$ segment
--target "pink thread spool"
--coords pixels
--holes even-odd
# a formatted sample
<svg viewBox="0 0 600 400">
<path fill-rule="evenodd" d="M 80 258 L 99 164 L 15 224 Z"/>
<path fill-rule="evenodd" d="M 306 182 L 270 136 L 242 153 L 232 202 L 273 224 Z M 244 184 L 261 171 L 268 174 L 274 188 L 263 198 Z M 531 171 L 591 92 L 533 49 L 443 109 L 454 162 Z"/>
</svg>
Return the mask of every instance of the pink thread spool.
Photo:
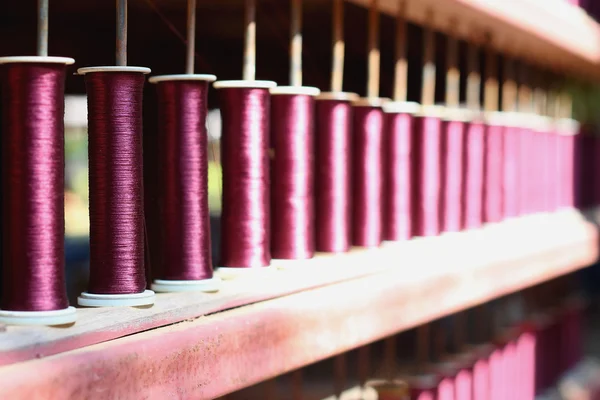
<svg viewBox="0 0 600 400">
<path fill-rule="evenodd" d="M 408 378 L 407 382 L 409 386 L 410 398 L 412 400 L 438 400 L 437 393 L 438 395 L 438 388 L 440 380 L 438 376 L 434 374 L 425 374 Z"/>
<path fill-rule="evenodd" d="M 415 119 L 415 129 L 413 153 L 414 157 L 412 175 L 415 189 L 413 193 L 412 211 L 413 229 L 413 236 L 429 237 L 439 235 L 441 231 L 440 204 L 441 192 L 440 164 L 441 138 L 441 120 L 445 108 L 437 106 L 422 107 L 421 111 Z"/>
<path fill-rule="evenodd" d="M 494 223 L 502 221 L 503 217 L 503 141 L 505 132 L 504 123 L 504 113 L 498 112 L 492 112 L 485 115 L 486 124 L 485 139 L 485 166 L 484 187 L 483 214 L 485 223 Z"/>
<path fill-rule="evenodd" d="M 442 217 L 442 224 L 441 228 L 443 232 L 460 232 L 463 228 L 463 196 L 464 184 L 463 163 L 465 139 L 465 128 L 470 112 L 462 109 L 446 109 L 447 114 L 442 123 L 441 150 L 441 159 L 442 181 L 441 185 Z"/>
<path fill-rule="evenodd" d="M 485 128 L 483 122 L 477 118 L 470 121 L 466 128 L 466 149 L 465 168 L 464 213 L 465 229 L 477 229 L 481 227 L 483 222 L 483 192 L 484 170 L 485 155 L 484 154 L 484 140 Z"/>
<path fill-rule="evenodd" d="M 520 160 L 520 131 L 517 125 L 517 119 L 514 113 L 504 113 L 504 119 L 503 124 L 504 128 L 502 152 L 503 153 L 502 164 L 502 214 L 504 219 L 516 218 L 519 214 L 520 198 L 519 184 Z"/>
</svg>

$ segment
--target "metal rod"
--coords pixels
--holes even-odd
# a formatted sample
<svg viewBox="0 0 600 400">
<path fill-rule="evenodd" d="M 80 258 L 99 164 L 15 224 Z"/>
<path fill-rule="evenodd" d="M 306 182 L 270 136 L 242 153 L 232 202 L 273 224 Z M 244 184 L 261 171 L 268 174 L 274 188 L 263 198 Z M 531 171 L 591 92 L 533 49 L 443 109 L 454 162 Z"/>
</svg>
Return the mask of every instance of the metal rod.
<svg viewBox="0 0 600 400">
<path fill-rule="evenodd" d="M 337 399 L 341 398 L 342 394 L 346 387 L 347 382 L 347 378 L 346 357 L 344 352 L 334 357 L 334 393 Z"/>
<path fill-rule="evenodd" d="M 436 77 L 435 54 L 435 34 L 433 30 L 429 25 L 432 21 L 433 15 L 431 11 L 427 15 L 427 25 L 424 26 L 424 43 L 423 66 L 423 72 L 421 94 L 421 104 L 429 106 L 434 104 L 435 100 L 435 81 Z"/>
<path fill-rule="evenodd" d="M 379 23 L 378 0 L 371 0 L 369 12 L 368 41 L 368 71 L 367 94 L 367 98 L 375 98 L 379 96 L 380 66 L 379 32 Z"/>
<path fill-rule="evenodd" d="M 343 89 L 343 74 L 344 66 L 345 44 L 343 36 L 344 25 L 343 0 L 334 0 L 333 7 L 333 24 L 332 41 L 333 47 L 331 79 L 331 92 L 341 92 Z"/>
<path fill-rule="evenodd" d="M 527 113 L 532 110 L 532 101 L 529 72 L 527 66 L 523 63 L 520 64 L 519 73 L 520 77 L 517 92 L 518 101 L 517 106 L 517 110 L 521 112 Z"/>
<path fill-rule="evenodd" d="M 454 108 L 459 106 L 460 99 L 459 95 L 460 89 L 460 72 L 458 66 L 458 43 L 455 37 L 451 33 L 447 37 L 447 56 L 446 61 L 447 65 L 446 80 L 446 99 L 445 97 L 446 106 Z M 455 21 L 452 21 L 451 26 L 455 26 Z"/>
<path fill-rule="evenodd" d="M 186 74 L 194 74 L 195 49 L 195 39 L 196 11 L 196 0 L 188 0 L 187 19 L 187 36 L 186 69 Z"/>
<path fill-rule="evenodd" d="M 48 56 L 48 34 L 49 16 L 48 12 L 49 6 L 49 0 L 38 0 L 38 14 L 37 37 L 37 55 L 44 57 Z"/>
<path fill-rule="evenodd" d="M 387 337 L 384 342 L 385 349 L 384 350 L 384 374 L 386 378 L 391 380 L 395 378 L 396 370 L 397 343 L 397 335 L 392 335 L 394 336 Z"/>
<path fill-rule="evenodd" d="M 429 342 L 430 328 L 430 324 L 424 324 L 417 328 L 417 364 L 419 372 L 424 372 L 426 365 L 429 360 Z"/>
<path fill-rule="evenodd" d="M 127 0 L 116 0 L 117 10 L 117 18 L 116 47 L 116 62 L 117 66 L 127 66 L 127 32 L 128 28 L 127 23 Z"/>
<path fill-rule="evenodd" d="M 468 109 L 473 110 L 480 110 L 480 104 L 481 78 L 479 64 L 479 56 L 477 47 L 472 44 L 468 44 L 467 65 L 468 71 L 467 76 L 466 99 Z"/>
<path fill-rule="evenodd" d="M 302 32 L 301 34 L 302 26 L 302 0 L 291 0 L 291 22 L 290 27 L 291 33 L 290 56 L 291 54 L 290 63 L 290 84 L 293 86 L 302 86 Z"/>
<path fill-rule="evenodd" d="M 245 35 L 244 50 L 243 73 L 243 80 L 255 80 L 256 60 L 256 0 L 245 0 Z"/>
<path fill-rule="evenodd" d="M 499 95 L 499 91 L 497 71 L 497 55 L 490 45 L 487 50 L 485 72 L 484 95 L 484 107 L 485 111 L 498 111 Z"/>
<path fill-rule="evenodd" d="M 395 53 L 394 98 L 395 101 L 407 101 L 407 79 L 408 65 L 406 55 L 406 21 L 405 17 L 406 11 L 406 0 L 398 0 L 398 11 L 396 21 L 396 42 Z"/>
<path fill-rule="evenodd" d="M 514 61 L 509 58 L 510 57 L 505 56 L 504 59 L 503 70 L 504 68 L 504 80 L 502 84 L 502 111 L 508 112 L 512 112 L 516 111 L 517 99 L 517 87 L 515 79 L 514 66 Z"/>
<path fill-rule="evenodd" d="M 292 400 L 303 400 L 303 376 L 302 369 L 297 369 L 291 373 L 292 387 Z"/>
</svg>

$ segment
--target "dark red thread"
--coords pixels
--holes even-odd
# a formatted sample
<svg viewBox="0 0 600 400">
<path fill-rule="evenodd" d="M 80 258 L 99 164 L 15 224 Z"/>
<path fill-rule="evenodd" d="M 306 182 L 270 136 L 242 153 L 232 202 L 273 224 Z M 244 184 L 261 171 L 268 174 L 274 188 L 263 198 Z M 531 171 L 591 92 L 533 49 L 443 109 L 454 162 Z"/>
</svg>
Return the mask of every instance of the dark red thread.
<svg viewBox="0 0 600 400">
<path fill-rule="evenodd" d="M 65 287 L 64 268 L 64 88 L 66 66 L 59 64 L 6 64 L 1 66 L 3 123 L 2 137 L 3 229 L 3 284 L 1 308 L 14 311 L 46 311 L 63 309 L 68 306 Z"/>
<path fill-rule="evenodd" d="M 413 193 L 413 209 L 412 213 L 413 223 L 413 236 L 435 236 L 441 233 L 441 218 L 440 214 L 441 204 L 441 121 L 438 117 L 430 116 L 420 116 L 415 118 L 415 128 L 413 152 L 414 156 L 413 171 L 413 180 L 415 189 Z"/>
<path fill-rule="evenodd" d="M 208 81 L 162 81 L 157 83 L 158 99 L 159 183 L 159 226 L 163 258 L 159 267 L 160 279 L 179 280 L 199 280 L 212 278 L 213 274 L 211 255 L 210 220 L 208 204 L 208 141 L 206 124 Z"/>
<path fill-rule="evenodd" d="M 97 294 L 126 294 L 143 292 L 146 287 L 144 260 L 144 218 L 142 172 L 142 100 L 144 77 L 141 73 L 123 72 L 94 72 L 84 75 L 88 97 L 90 220 L 90 273 L 89 292 Z"/>
<path fill-rule="evenodd" d="M 483 198 L 484 210 L 484 222 L 494 223 L 502 221 L 502 180 L 503 164 L 502 157 L 504 128 L 497 124 L 487 124 L 485 130 L 485 169 Z"/>
<path fill-rule="evenodd" d="M 441 189 L 442 193 L 441 197 L 442 205 L 442 231 L 447 232 L 457 232 L 463 229 L 463 220 L 462 216 L 463 208 L 463 192 L 464 188 L 463 165 L 465 133 L 465 122 L 456 120 L 442 121 L 441 159 L 442 161 L 442 178 Z"/>
<path fill-rule="evenodd" d="M 368 247 L 374 247 L 379 246 L 382 240 L 383 179 L 382 175 L 383 169 L 383 152 L 382 141 L 384 125 L 384 115 L 381 107 L 371 106 L 355 106 L 353 112 L 353 144 L 352 177 L 353 181 L 352 244 L 357 246 Z"/>
<path fill-rule="evenodd" d="M 385 113 L 386 121 L 384 134 L 383 147 L 385 155 L 384 160 L 385 164 L 384 171 L 384 198 L 383 239 L 391 241 L 409 240 L 412 236 L 411 219 L 411 205 L 413 185 L 411 180 L 412 158 L 412 150 L 414 115 L 406 113 Z"/>
<path fill-rule="evenodd" d="M 484 126 L 482 122 L 474 121 L 468 124 L 466 128 L 466 143 L 465 172 L 464 222 L 465 229 L 475 229 L 482 226 L 483 218 L 483 191 L 484 169 L 485 158 L 484 157 Z"/>
<path fill-rule="evenodd" d="M 219 95 L 223 125 L 221 141 L 223 185 L 221 256 L 221 265 L 225 267 L 256 267 L 269 266 L 271 259 L 270 249 L 269 164 L 268 156 L 269 144 L 269 118 L 270 96 L 268 89 L 260 88 L 220 88 Z"/>
<path fill-rule="evenodd" d="M 271 164 L 271 254 L 274 259 L 302 259 L 311 258 L 315 251 L 314 198 L 314 97 L 309 95 L 276 94 L 271 97 L 271 146 L 273 153 Z"/>
<path fill-rule="evenodd" d="M 315 166 L 316 192 L 316 247 L 317 251 L 334 252 L 345 252 L 350 248 L 351 236 L 351 159 L 352 153 L 351 148 L 352 142 L 351 135 L 352 107 L 347 100 L 317 99 L 315 116 L 316 120 L 315 138 L 316 142 L 316 161 Z"/>
</svg>

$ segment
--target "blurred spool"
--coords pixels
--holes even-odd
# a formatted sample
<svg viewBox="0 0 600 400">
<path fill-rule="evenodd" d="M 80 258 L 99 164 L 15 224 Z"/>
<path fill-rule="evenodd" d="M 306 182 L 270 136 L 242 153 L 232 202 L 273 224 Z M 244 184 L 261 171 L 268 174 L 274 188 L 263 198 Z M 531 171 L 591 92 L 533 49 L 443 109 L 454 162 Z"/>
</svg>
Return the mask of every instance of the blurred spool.
<svg viewBox="0 0 600 400">
<path fill-rule="evenodd" d="M 484 168 L 485 174 L 484 179 L 483 216 L 485 223 L 496 223 L 502 221 L 503 217 L 502 213 L 503 207 L 502 201 L 503 181 L 503 140 L 504 138 L 503 113 L 497 112 L 493 113 L 487 113 L 485 117 L 486 120 L 484 144 L 485 152 L 485 163 Z"/>
<path fill-rule="evenodd" d="M 426 374 L 424 375 L 420 375 L 409 377 L 406 379 L 408 383 L 410 396 L 410 400 L 438 400 L 437 396 L 438 390 L 439 379 L 436 375 L 432 374 Z"/>
<path fill-rule="evenodd" d="M 222 231 L 220 272 L 226 275 L 240 273 L 242 269 L 268 267 L 271 261 L 270 244 L 270 220 L 269 163 L 268 159 L 269 141 L 269 114 L 270 98 L 269 89 L 276 86 L 274 82 L 243 80 L 241 81 L 216 81 L 213 86 L 218 90 L 221 106 L 223 129 L 221 141 L 223 185 Z"/>
<path fill-rule="evenodd" d="M 413 166 L 413 156 L 414 115 L 419 109 L 419 104 L 411 102 L 388 102 L 383 105 L 386 120 L 383 144 L 384 155 L 384 184 L 383 239 L 389 241 L 400 241 L 407 240 L 412 237 L 411 203 L 414 184 L 411 179 L 411 173 Z"/>
<path fill-rule="evenodd" d="M 516 340 L 517 374 L 518 380 L 519 398 L 524 399 L 531 399 L 535 398 L 536 361 L 536 356 L 537 336 L 535 330 L 531 324 L 527 321 L 522 324 L 518 338 Z"/>
<path fill-rule="evenodd" d="M 2 88 L 2 148 L 4 152 L 2 159 L 2 207 L 2 242 L 3 254 L 0 323 L 24 325 L 58 325 L 74 323 L 76 319 L 75 309 L 69 305 L 66 293 L 64 271 L 64 85 L 67 66 L 75 61 L 70 58 L 37 56 L 33 57 L 0 57 L 0 80 Z"/>
<path fill-rule="evenodd" d="M 315 252 L 314 173 L 314 99 L 320 92 L 317 88 L 288 86 L 271 88 L 271 156 L 271 254 L 274 259 L 297 260 L 312 258 Z"/>
<path fill-rule="evenodd" d="M 520 124 L 518 129 L 519 143 L 519 161 L 518 178 L 519 184 L 518 188 L 519 194 L 519 215 L 526 215 L 531 213 L 533 208 L 532 206 L 534 194 L 533 190 L 533 180 L 535 168 L 538 159 L 537 152 L 534 152 L 533 145 L 534 136 L 529 124 L 528 115 L 521 115 L 519 119 Z"/>
<path fill-rule="evenodd" d="M 561 119 L 556 122 L 558 156 L 559 180 L 558 192 L 560 197 L 559 204 L 561 208 L 570 208 L 575 206 L 575 176 L 578 170 L 575 168 L 576 144 L 579 131 L 579 125 L 576 120 L 568 119 Z"/>
<path fill-rule="evenodd" d="M 466 229 L 477 229 L 481 227 L 483 222 L 483 192 L 484 170 L 485 157 L 484 148 L 484 141 L 485 127 L 482 121 L 473 118 L 466 126 L 465 149 L 465 168 L 464 213 L 464 225 Z"/>
<path fill-rule="evenodd" d="M 420 112 L 415 118 L 414 125 L 415 129 L 413 151 L 414 158 L 412 172 L 412 178 L 414 185 L 412 204 L 413 236 L 420 237 L 436 236 L 440 234 L 441 230 L 440 202 L 441 198 L 441 120 L 443 116 L 444 108 L 436 106 L 423 106 Z"/>
<path fill-rule="evenodd" d="M 505 118 L 503 124 L 504 131 L 503 136 L 502 157 L 502 185 L 503 189 L 502 196 L 502 203 L 503 209 L 502 214 L 504 219 L 516 218 L 519 214 L 520 200 L 519 188 L 520 140 L 520 131 L 516 123 L 516 118 L 514 113 L 505 113 Z"/>
<path fill-rule="evenodd" d="M 351 102 L 359 97 L 352 93 L 321 93 L 316 97 L 315 108 L 316 127 L 315 132 L 316 151 L 315 170 L 315 206 L 316 250 L 335 253 L 348 251 L 351 243 L 351 170 L 352 148 L 352 109 Z"/>
<path fill-rule="evenodd" d="M 442 224 L 441 228 L 443 232 L 458 232 L 462 230 L 463 226 L 463 211 L 464 167 L 463 159 L 465 151 L 465 126 L 472 113 L 468 110 L 464 109 L 447 109 L 445 117 L 442 122 L 441 150 L 442 182 L 441 186 L 442 216 Z"/>
<path fill-rule="evenodd" d="M 383 101 L 377 98 L 373 99 L 366 98 L 353 101 L 353 142 L 352 175 L 353 179 L 352 190 L 353 211 L 352 216 L 352 245 L 364 247 L 378 247 L 382 241 L 383 175 L 383 141 L 384 115 L 382 107 Z"/>
</svg>

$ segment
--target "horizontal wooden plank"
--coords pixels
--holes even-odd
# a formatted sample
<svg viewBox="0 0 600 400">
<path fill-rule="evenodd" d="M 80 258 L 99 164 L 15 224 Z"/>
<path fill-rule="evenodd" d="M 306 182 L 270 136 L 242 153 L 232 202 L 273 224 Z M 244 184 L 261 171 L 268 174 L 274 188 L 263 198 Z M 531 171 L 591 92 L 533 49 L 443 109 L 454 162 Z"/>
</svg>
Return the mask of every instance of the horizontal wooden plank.
<svg viewBox="0 0 600 400">
<path fill-rule="evenodd" d="M 440 31 L 453 34 L 471 41 L 482 41 L 485 33 L 492 39 L 492 45 L 504 53 L 521 58 L 545 68 L 551 66 L 553 70 L 561 70 L 584 75 L 589 78 L 598 79 L 600 75 L 596 67 L 600 62 L 600 25 L 581 9 L 561 0 L 520 0 L 516 1 L 496 0 L 421 0 L 407 2 L 407 18 L 420 25 L 429 25 Z M 388 15 L 396 15 L 400 0 L 379 0 L 380 10 Z M 369 6 L 371 0 L 348 0 L 351 2 L 365 7 Z"/>
<path fill-rule="evenodd" d="M 261 278 L 228 282 L 240 289 L 245 286 L 260 288 L 300 281 L 307 276 L 327 276 L 329 270 L 361 269 L 375 272 L 180 323 L 44 358 L 0 367 L 0 398 L 20 399 L 47 398 L 73 399 L 88 398 L 213 398 L 373 341 L 431 320 L 579 269 L 598 259 L 598 232 L 596 226 L 574 212 L 562 212 L 558 214 L 523 218 L 476 231 L 389 245 L 373 251 L 357 251 L 345 259 L 332 257 L 315 268 L 280 271 Z M 105 311 L 104 325 L 111 312 Z"/>
</svg>

